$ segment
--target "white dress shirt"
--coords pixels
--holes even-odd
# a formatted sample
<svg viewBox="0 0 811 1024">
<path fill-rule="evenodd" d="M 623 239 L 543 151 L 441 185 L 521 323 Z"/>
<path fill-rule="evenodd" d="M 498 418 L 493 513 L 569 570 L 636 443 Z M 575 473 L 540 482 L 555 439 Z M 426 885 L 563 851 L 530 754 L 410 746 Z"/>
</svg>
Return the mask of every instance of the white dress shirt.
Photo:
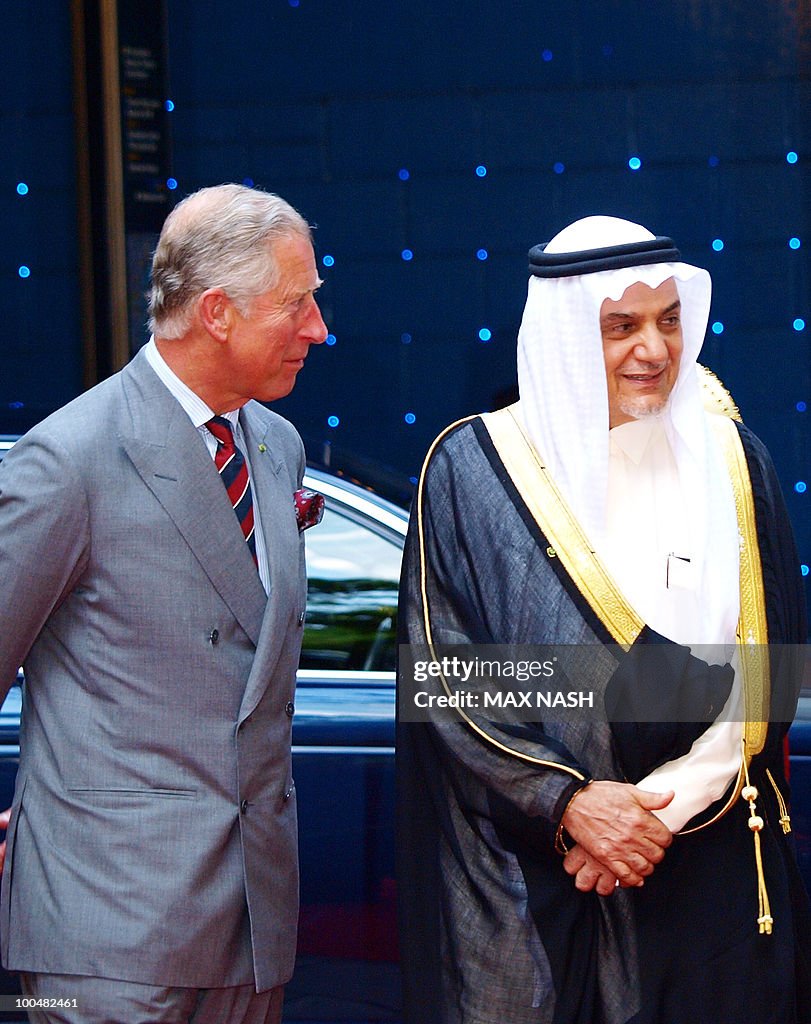
<svg viewBox="0 0 811 1024">
<path fill-rule="evenodd" d="M 145 347 L 145 356 L 158 377 L 180 404 L 203 440 L 213 461 L 218 447 L 218 441 L 205 425 L 215 414 L 200 397 L 187 386 L 171 369 L 161 355 L 152 336 Z M 252 486 L 252 494 L 255 529 L 254 533 L 259 576 L 266 593 L 270 586 L 268 558 L 261 525 L 259 501 L 256 489 Z M 232 427 L 235 441 L 245 458 L 250 476 L 252 476 L 246 441 L 239 420 L 239 408 L 229 412 L 220 414 L 229 421 Z"/>
</svg>

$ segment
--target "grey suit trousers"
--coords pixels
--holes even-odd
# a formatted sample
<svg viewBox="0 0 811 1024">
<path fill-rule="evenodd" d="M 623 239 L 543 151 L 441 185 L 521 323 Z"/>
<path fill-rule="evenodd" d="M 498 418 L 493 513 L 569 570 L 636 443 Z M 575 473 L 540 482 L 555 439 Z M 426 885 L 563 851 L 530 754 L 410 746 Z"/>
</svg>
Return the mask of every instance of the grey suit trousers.
<svg viewBox="0 0 811 1024">
<path fill-rule="evenodd" d="M 153 986 L 111 979 L 39 973 L 20 973 L 23 995 L 29 999 L 77 1004 L 28 1010 L 31 1024 L 281 1024 L 284 986 L 257 993 L 252 985 L 206 989 Z"/>
</svg>

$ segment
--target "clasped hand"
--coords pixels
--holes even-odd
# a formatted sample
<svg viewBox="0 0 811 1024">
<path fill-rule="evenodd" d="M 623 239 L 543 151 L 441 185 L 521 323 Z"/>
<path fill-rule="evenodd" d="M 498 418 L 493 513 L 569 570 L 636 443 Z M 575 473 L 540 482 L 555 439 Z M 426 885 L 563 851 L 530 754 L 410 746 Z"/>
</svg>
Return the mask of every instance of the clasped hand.
<svg viewBox="0 0 811 1024">
<path fill-rule="evenodd" d="M 566 809 L 561 823 L 576 844 L 564 857 L 564 869 L 575 878 L 575 887 L 584 892 L 594 890 L 603 897 L 613 892 L 618 883 L 622 887 L 641 886 L 662 859 L 673 838 L 672 833 L 652 812 L 668 805 L 675 794 L 671 791 L 660 794 L 646 792 L 628 784 L 608 781 L 594 781 L 579 791 Z"/>
</svg>

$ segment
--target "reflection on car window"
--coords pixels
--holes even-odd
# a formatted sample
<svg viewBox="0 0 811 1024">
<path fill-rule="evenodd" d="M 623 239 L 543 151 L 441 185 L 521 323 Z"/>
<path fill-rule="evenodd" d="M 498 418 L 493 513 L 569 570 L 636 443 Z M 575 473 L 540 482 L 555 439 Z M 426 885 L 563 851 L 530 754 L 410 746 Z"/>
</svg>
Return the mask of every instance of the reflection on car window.
<svg viewBox="0 0 811 1024">
<path fill-rule="evenodd" d="M 328 508 L 320 525 L 306 534 L 306 546 L 308 582 L 308 607 L 300 665 L 303 669 L 393 670 L 395 662 L 395 624 L 401 553 L 399 546 L 337 511 Z"/>
</svg>

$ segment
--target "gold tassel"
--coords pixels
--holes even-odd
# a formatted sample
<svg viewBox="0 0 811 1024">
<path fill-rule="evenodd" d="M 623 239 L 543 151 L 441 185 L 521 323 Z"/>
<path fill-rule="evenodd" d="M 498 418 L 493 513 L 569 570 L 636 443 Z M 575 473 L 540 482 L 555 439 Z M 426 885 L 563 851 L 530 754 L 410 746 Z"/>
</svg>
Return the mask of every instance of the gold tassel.
<svg viewBox="0 0 811 1024">
<path fill-rule="evenodd" d="M 744 766 L 746 783 L 741 792 L 741 797 L 749 803 L 750 816 L 748 822 L 749 827 L 753 833 L 758 881 L 758 892 L 759 914 L 758 918 L 759 932 L 763 934 L 771 934 L 773 921 L 770 911 L 770 907 L 763 869 L 760 833 L 764 825 L 763 818 L 756 813 L 755 801 L 758 796 L 758 789 L 750 784 L 748 767 L 744 758 Z"/>
<path fill-rule="evenodd" d="M 768 767 L 766 773 L 775 792 L 780 813 L 780 824 L 785 835 L 791 833 L 791 822 L 786 803 L 781 792 L 776 783 Z"/>
</svg>

